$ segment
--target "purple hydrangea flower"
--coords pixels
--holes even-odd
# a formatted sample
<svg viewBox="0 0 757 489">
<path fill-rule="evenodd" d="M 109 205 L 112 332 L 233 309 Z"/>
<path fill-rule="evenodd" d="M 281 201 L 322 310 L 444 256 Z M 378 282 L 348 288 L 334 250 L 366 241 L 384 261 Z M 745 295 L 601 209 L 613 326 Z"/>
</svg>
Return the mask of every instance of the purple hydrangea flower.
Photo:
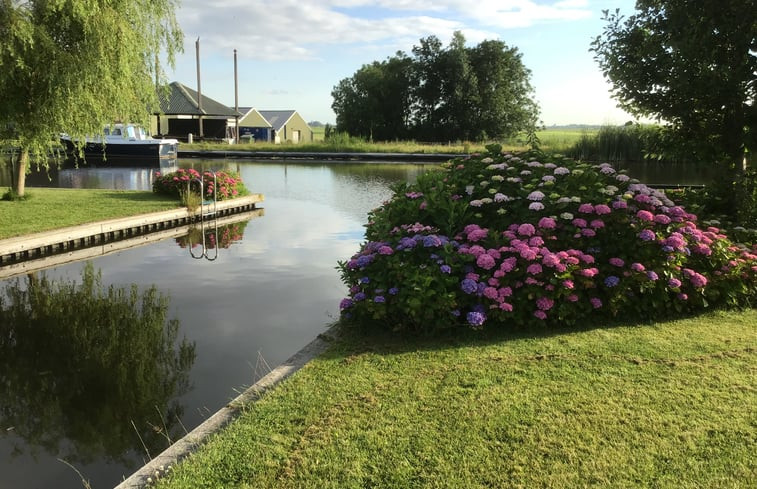
<svg viewBox="0 0 757 489">
<path fill-rule="evenodd" d="M 605 278 L 604 283 L 607 287 L 614 287 L 618 285 L 620 281 L 620 279 L 616 276 L 611 275 Z"/>
<path fill-rule="evenodd" d="M 645 241 L 650 241 L 655 239 L 656 237 L 654 232 L 648 229 L 643 229 L 639 234 L 639 238 Z"/>
<path fill-rule="evenodd" d="M 467 320 L 470 325 L 475 326 L 480 326 L 486 321 L 486 315 L 482 312 L 472 311 L 467 314 Z"/>
<path fill-rule="evenodd" d="M 445 264 L 440 266 L 440 270 L 442 273 L 449 274 L 451 273 L 451 268 L 450 266 Z"/>
<path fill-rule="evenodd" d="M 353 305 L 353 301 L 352 300 L 348 298 L 343 298 L 345 299 L 342 299 L 339 306 L 341 311 L 342 310 L 347 309 L 351 307 Z"/>
<path fill-rule="evenodd" d="M 399 291 L 399 289 L 397 287 L 393 287 L 389 289 L 388 292 L 391 295 L 396 295 Z"/>
<path fill-rule="evenodd" d="M 478 285 L 477 282 L 471 279 L 464 279 L 461 283 L 461 289 L 467 294 L 471 294 L 476 293 L 478 289 Z"/>
</svg>

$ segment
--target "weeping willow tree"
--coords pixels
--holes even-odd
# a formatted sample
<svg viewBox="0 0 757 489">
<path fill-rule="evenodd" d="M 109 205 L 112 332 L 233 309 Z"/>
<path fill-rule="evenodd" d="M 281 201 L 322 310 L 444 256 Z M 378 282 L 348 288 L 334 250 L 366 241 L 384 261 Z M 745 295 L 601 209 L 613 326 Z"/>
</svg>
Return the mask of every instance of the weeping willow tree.
<svg viewBox="0 0 757 489">
<path fill-rule="evenodd" d="M 183 35 L 175 17 L 176 0 L 139 0 L 121 1 L 99 0 L 0 0 L 0 100 L 0 142 L 6 147 L 12 147 L 17 155 L 18 165 L 13 184 L 13 192 L 23 197 L 26 173 L 32 165 L 48 166 L 49 156 L 59 143 L 58 135 L 63 132 L 81 140 L 87 135 L 102 134 L 104 124 L 120 120 L 145 124 L 158 104 L 155 84 L 165 82 L 160 58 L 173 67 L 176 53 L 182 49 Z"/>
<path fill-rule="evenodd" d="M 87 262 L 78 281 L 33 274 L 7 283 L 0 290 L 0 426 L 13 426 L 12 435 L 24 440 L 34 456 L 41 450 L 78 463 L 88 463 L 100 459 L 128 462 L 129 455 L 146 450 L 153 456 L 185 433 L 179 421 L 184 411 L 178 398 L 191 388 L 189 374 L 195 359 L 195 344 L 179 337 L 179 320 L 168 318 L 169 298 L 153 286 L 142 290 L 135 285 L 121 287 L 103 285 L 101 273 Z"/>
</svg>

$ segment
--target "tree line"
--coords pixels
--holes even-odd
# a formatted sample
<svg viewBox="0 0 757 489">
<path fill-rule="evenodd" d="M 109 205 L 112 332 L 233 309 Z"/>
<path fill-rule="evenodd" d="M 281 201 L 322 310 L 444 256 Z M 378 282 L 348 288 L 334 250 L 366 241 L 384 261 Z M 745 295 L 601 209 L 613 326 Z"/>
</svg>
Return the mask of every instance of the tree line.
<svg viewBox="0 0 757 489">
<path fill-rule="evenodd" d="M 420 39 L 419 45 L 414 46 L 410 55 L 401 51 L 383 61 L 377 61 L 364 65 L 351 77 L 341 80 L 332 91 L 337 130 L 355 136 L 378 141 L 415 139 L 426 142 L 440 142 L 462 140 L 477 141 L 510 137 L 524 130 L 535 130 L 540 110 L 533 98 L 533 89 L 530 83 L 531 72 L 523 65 L 521 52 L 499 40 L 486 40 L 473 47 L 466 47 L 463 33 L 455 32 L 447 48 L 435 35 Z"/>
</svg>

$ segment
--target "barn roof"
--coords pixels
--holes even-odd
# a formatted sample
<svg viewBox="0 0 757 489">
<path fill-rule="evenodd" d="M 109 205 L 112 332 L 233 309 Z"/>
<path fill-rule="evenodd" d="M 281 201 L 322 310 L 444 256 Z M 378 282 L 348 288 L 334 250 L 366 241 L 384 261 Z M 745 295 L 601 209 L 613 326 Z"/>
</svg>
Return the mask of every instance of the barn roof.
<svg viewBox="0 0 757 489">
<path fill-rule="evenodd" d="M 197 104 L 198 98 L 198 92 L 178 82 L 170 82 L 168 94 L 160 89 L 158 92 L 158 96 L 162 113 L 166 115 L 190 115 L 219 116 L 234 117 L 243 115 L 235 110 L 216 101 L 202 94 L 202 111 L 198 110 Z"/>
<path fill-rule="evenodd" d="M 295 110 L 259 110 L 258 112 L 270 123 L 273 128 L 277 131 L 281 130 L 296 112 Z"/>
</svg>

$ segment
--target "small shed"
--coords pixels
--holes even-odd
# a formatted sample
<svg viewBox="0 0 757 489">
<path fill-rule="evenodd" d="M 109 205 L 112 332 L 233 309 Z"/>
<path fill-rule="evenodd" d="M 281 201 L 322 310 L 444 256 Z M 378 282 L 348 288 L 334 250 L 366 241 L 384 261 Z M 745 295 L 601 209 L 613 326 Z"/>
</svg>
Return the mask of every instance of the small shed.
<svg viewBox="0 0 757 489">
<path fill-rule="evenodd" d="M 302 116 L 294 110 L 260 110 L 259 113 L 271 126 L 271 135 L 269 140 L 278 144 L 282 142 L 298 143 L 306 141 L 309 142 L 313 141 L 313 131 Z"/>
<path fill-rule="evenodd" d="M 239 121 L 239 128 L 240 142 L 251 142 L 258 141 L 267 142 L 271 141 L 272 126 L 259 111 L 251 107 L 240 107 L 239 110 L 243 114 Z"/>
<path fill-rule="evenodd" d="M 161 113 L 153 115 L 151 125 L 151 134 L 187 141 L 189 133 L 195 138 L 201 137 L 207 139 L 230 140 L 236 137 L 236 121 L 242 114 L 204 95 L 200 99 L 198 92 L 178 82 L 171 82 L 167 91 L 163 90 L 158 91 Z"/>
</svg>

